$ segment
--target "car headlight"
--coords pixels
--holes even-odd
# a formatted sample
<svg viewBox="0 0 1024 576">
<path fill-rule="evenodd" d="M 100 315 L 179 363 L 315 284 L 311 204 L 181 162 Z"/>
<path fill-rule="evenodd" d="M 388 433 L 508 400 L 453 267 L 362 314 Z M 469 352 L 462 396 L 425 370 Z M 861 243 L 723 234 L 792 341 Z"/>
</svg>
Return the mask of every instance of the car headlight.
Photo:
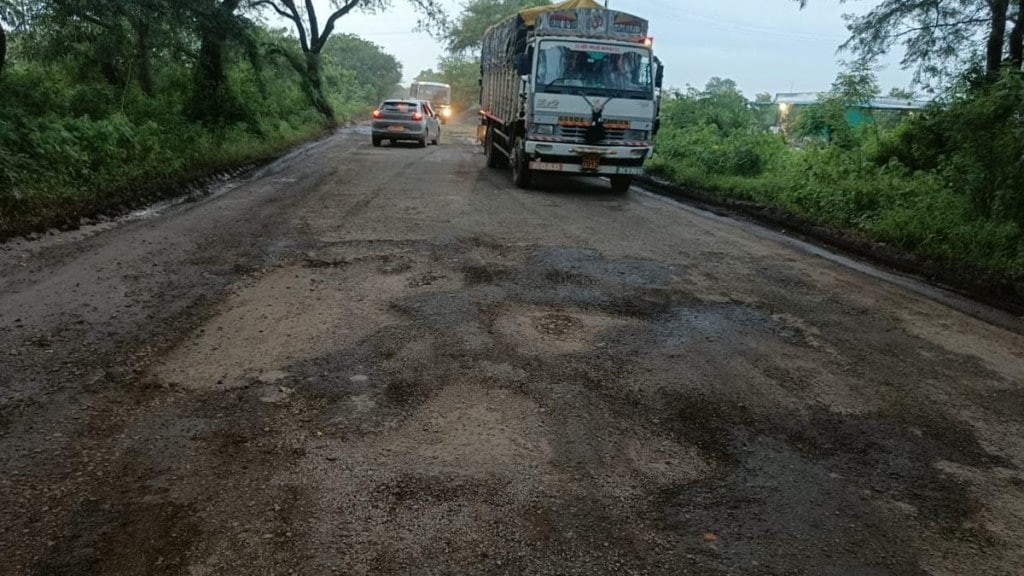
<svg viewBox="0 0 1024 576">
<path fill-rule="evenodd" d="M 442 115 L 445 117 L 450 117 L 451 115 L 451 110 L 450 108 L 446 108 L 442 110 Z"/>
<path fill-rule="evenodd" d="M 555 126 L 550 124 L 533 124 L 531 127 L 531 132 L 540 135 L 554 135 Z"/>
</svg>

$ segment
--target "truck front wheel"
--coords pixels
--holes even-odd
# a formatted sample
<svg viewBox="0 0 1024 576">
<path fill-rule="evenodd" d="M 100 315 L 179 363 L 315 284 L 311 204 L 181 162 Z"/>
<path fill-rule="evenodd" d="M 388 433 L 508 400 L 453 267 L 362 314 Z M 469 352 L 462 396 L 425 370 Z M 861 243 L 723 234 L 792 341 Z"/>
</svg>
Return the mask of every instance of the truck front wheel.
<svg viewBox="0 0 1024 576">
<path fill-rule="evenodd" d="M 626 194 L 632 185 L 633 181 L 633 177 L 628 175 L 614 175 L 610 177 L 612 191 L 616 194 Z"/>
<path fill-rule="evenodd" d="M 513 177 L 513 183 L 518 187 L 522 189 L 528 189 L 531 182 L 531 174 L 529 164 L 524 145 L 521 139 L 517 138 L 513 144 L 511 161 Z"/>
</svg>

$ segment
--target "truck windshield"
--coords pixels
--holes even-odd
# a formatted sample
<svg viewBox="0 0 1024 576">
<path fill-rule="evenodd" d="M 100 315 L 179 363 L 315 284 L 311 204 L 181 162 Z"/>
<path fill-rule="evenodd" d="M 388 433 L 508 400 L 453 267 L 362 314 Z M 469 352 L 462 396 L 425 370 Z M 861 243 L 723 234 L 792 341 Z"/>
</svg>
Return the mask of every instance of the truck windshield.
<svg viewBox="0 0 1024 576">
<path fill-rule="evenodd" d="M 650 51 L 644 48 L 611 44 L 559 41 L 542 42 L 538 56 L 536 81 L 539 90 L 556 93 L 577 93 L 582 89 L 589 93 L 630 97 L 650 98 L 653 93 Z"/>
<path fill-rule="evenodd" d="M 429 101 L 436 105 L 446 105 L 450 104 L 450 88 L 446 86 L 424 85 L 416 85 L 411 96 L 417 98 Z"/>
</svg>

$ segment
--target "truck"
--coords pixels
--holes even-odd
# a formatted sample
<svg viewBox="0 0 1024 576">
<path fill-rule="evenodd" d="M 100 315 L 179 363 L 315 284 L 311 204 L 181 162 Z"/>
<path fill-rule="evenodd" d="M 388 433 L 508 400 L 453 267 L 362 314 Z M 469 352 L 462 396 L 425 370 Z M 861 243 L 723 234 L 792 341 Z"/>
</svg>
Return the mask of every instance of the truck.
<svg viewBox="0 0 1024 576">
<path fill-rule="evenodd" d="M 448 84 L 435 82 L 417 81 L 410 84 L 410 98 L 429 101 L 431 105 L 438 113 L 439 118 L 442 124 L 446 124 L 451 119 L 453 112 L 451 101 L 451 86 Z"/>
<path fill-rule="evenodd" d="M 663 68 L 653 53 L 653 39 L 648 35 L 650 22 L 632 14 L 606 9 L 592 0 L 571 0 L 521 11 L 488 28 L 482 40 L 480 75 L 480 121 L 476 138 L 482 143 L 488 167 L 499 169 L 511 166 L 513 182 L 520 188 L 529 188 L 533 174 L 544 172 L 609 178 L 613 192 L 625 193 L 654 151 L 653 139 L 658 129 Z"/>
</svg>

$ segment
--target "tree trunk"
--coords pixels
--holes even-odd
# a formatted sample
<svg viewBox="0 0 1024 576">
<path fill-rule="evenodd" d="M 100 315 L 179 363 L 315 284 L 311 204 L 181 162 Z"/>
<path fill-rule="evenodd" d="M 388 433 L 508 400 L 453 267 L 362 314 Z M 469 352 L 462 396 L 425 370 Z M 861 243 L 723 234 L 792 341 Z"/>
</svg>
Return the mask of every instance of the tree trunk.
<svg viewBox="0 0 1024 576">
<path fill-rule="evenodd" d="M 241 0 L 225 0 L 221 2 L 210 2 L 209 12 L 199 14 L 199 26 L 200 46 L 192 96 L 189 106 L 189 115 L 194 120 L 210 123 L 243 120 L 245 115 L 240 103 L 236 101 L 228 89 L 225 58 L 231 20 Z"/>
<path fill-rule="evenodd" d="M 148 96 L 153 97 L 155 94 L 155 84 L 153 75 L 151 55 L 152 50 L 151 45 L 150 28 L 148 23 L 141 22 L 136 24 L 137 55 L 139 80 L 140 86 L 143 92 Z"/>
<path fill-rule="evenodd" d="M 1024 0 L 1018 0 L 1018 5 L 1015 24 L 1010 35 L 1009 46 L 1009 57 L 1010 61 L 1015 68 L 1019 70 L 1024 66 Z"/>
<path fill-rule="evenodd" d="M 304 76 L 304 84 L 306 84 L 306 92 L 314 108 L 324 117 L 328 124 L 332 125 L 336 122 L 334 110 L 324 92 L 322 70 L 322 62 L 321 55 L 317 52 L 310 52 L 305 53 L 305 61 L 306 67 Z"/>
<path fill-rule="evenodd" d="M 991 76 L 997 75 L 1003 63 L 1008 11 L 1010 0 L 989 0 L 991 11 L 991 22 L 986 54 L 986 72 Z"/>
<path fill-rule="evenodd" d="M 5 30 L 4 30 L 2 22 L 0 22 L 0 74 L 2 74 L 4 69 L 6 60 L 7 44 L 7 39 Z"/>
</svg>

